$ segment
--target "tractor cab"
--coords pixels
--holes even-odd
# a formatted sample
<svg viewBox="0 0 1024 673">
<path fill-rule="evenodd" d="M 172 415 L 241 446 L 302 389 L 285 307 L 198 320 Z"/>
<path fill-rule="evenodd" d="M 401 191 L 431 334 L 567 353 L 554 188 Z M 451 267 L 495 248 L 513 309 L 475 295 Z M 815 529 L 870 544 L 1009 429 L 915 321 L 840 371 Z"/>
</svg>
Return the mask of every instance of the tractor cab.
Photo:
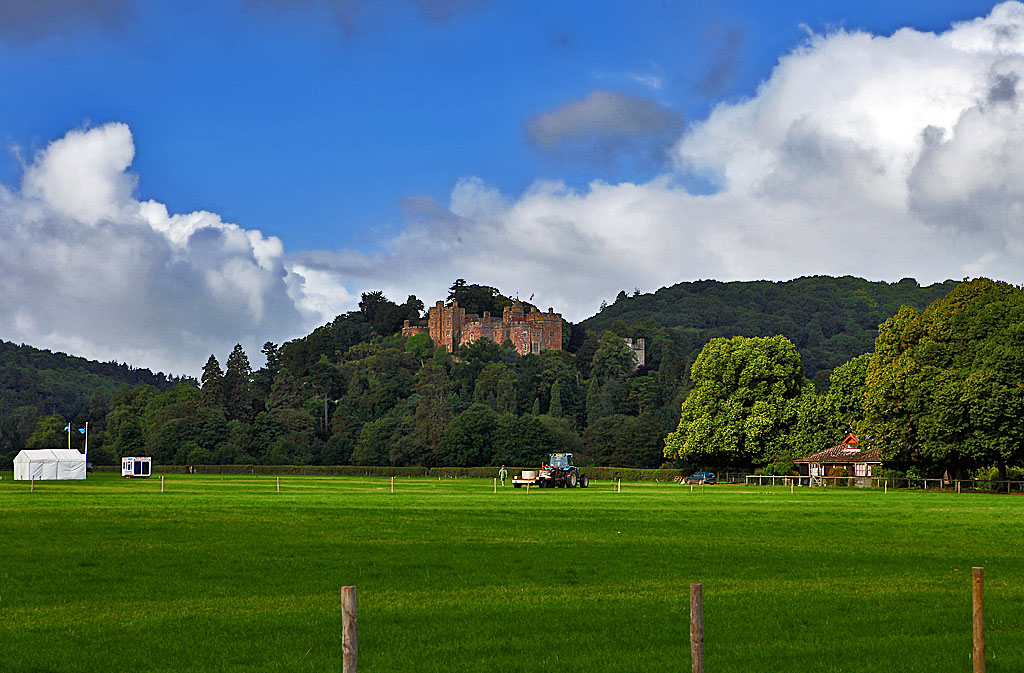
<svg viewBox="0 0 1024 673">
<path fill-rule="evenodd" d="M 554 469 L 565 470 L 573 467 L 572 458 L 572 454 L 566 453 L 554 453 L 549 455 L 549 466 Z"/>
</svg>

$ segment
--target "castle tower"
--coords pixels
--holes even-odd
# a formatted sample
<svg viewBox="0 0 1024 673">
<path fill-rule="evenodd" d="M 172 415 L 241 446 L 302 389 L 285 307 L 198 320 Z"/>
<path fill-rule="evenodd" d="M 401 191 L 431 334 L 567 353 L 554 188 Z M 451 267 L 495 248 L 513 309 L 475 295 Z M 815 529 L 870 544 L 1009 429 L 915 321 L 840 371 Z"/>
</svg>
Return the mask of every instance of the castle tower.
<svg viewBox="0 0 1024 673">
<path fill-rule="evenodd" d="M 453 302 L 450 306 L 445 306 L 440 300 L 430 309 L 428 317 L 429 333 L 436 346 L 444 346 L 449 352 L 453 352 L 462 342 L 462 329 L 465 322 L 465 309 L 458 306 L 457 302 Z"/>
</svg>

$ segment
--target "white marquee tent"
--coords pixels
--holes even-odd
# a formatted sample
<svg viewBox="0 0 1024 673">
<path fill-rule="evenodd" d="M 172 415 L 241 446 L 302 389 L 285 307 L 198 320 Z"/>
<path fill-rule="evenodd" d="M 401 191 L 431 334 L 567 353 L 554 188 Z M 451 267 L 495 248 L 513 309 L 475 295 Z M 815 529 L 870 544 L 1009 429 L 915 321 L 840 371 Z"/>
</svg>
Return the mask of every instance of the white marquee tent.
<svg viewBox="0 0 1024 673">
<path fill-rule="evenodd" d="M 86 479 L 86 456 L 75 449 L 37 449 L 35 450 L 23 450 L 14 458 L 14 480 L 57 480 Z"/>
</svg>

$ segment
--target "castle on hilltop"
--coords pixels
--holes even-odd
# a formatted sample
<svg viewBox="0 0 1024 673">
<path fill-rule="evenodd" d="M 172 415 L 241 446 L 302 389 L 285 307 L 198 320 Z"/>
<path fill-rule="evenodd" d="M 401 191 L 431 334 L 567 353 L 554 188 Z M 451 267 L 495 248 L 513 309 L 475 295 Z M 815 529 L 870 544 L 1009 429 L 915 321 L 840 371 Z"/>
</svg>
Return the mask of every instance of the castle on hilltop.
<svg viewBox="0 0 1024 673">
<path fill-rule="evenodd" d="M 446 306 L 442 300 L 429 309 L 428 326 L 415 326 L 406 319 L 402 331 L 403 337 L 427 332 L 437 347 L 442 345 L 451 353 L 459 347 L 484 337 L 499 344 L 509 339 L 520 354 L 538 353 L 542 350 L 562 348 L 562 317 L 551 308 L 544 314 L 532 306 L 528 312 L 520 301 L 516 300 L 511 306 L 504 307 L 500 320 L 491 316 L 490 312 L 484 312 L 482 317 L 475 314 L 468 314 L 455 302 Z"/>
</svg>

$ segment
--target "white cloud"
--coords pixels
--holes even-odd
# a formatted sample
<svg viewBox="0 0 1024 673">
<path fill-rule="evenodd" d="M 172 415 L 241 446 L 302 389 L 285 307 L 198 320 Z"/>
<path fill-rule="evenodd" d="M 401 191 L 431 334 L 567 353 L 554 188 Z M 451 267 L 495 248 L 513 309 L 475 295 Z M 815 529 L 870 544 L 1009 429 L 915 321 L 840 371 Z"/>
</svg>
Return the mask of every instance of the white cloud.
<svg viewBox="0 0 1024 673">
<path fill-rule="evenodd" d="M 909 275 L 926 282 L 984 274 L 1019 283 L 1024 281 L 1024 115 L 1020 81 L 1024 81 L 1024 5 L 1013 1 L 995 7 L 989 16 L 954 26 L 940 35 L 904 29 L 886 37 L 848 31 L 815 36 L 783 58 L 750 99 L 718 106 L 705 120 L 692 125 L 674 148 L 674 169 L 647 184 L 593 184 L 577 192 L 557 183 L 540 183 L 513 199 L 472 178 L 456 185 L 448 209 L 434 207 L 435 217 L 418 217 L 377 256 L 320 257 L 318 262 L 357 288 L 366 269 L 388 269 L 389 283 L 397 288 L 428 288 L 437 296 L 456 276 L 499 286 L 505 291 L 536 292 L 539 303 L 555 306 L 571 319 L 585 318 L 620 289 L 651 289 L 688 279 L 787 279 L 806 274 L 847 274 L 894 281 Z M 617 120 L 616 108 L 587 98 L 533 121 L 537 142 L 554 142 L 584 126 L 580 119 Z M 690 193 L 685 187 L 692 175 L 709 176 L 718 189 L 713 193 Z"/>
<path fill-rule="evenodd" d="M 46 203 L 59 213 L 74 217 L 85 224 L 94 225 L 102 218 L 119 219 L 124 216 L 123 210 L 129 206 L 136 181 L 133 175 L 124 173 L 134 158 L 134 146 L 129 129 L 125 124 L 113 123 L 95 129 L 70 131 L 64 138 L 54 141 L 36 161 L 27 168 L 23 177 L 22 194 Z"/>
<path fill-rule="evenodd" d="M 283 246 L 279 240 L 223 221 L 213 213 L 168 214 L 166 206 L 154 201 L 139 202 L 133 194 L 137 179 L 127 171 L 134 155 L 133 139 L 126 124 L 115 123 L 70 132 L 41 151 L 26 167 L 20 191 L 0 188 L 0 324 L 6 325 L 0 338 L 103 360 L 113 359 L 168 372 L 196 374 L 211 351 L 223 359 L 238 340 L 254 355 L 265 340 L 299 336 L 311 323 L 309 312 L 304 317 L 288 294 Z"/>
</svg>

